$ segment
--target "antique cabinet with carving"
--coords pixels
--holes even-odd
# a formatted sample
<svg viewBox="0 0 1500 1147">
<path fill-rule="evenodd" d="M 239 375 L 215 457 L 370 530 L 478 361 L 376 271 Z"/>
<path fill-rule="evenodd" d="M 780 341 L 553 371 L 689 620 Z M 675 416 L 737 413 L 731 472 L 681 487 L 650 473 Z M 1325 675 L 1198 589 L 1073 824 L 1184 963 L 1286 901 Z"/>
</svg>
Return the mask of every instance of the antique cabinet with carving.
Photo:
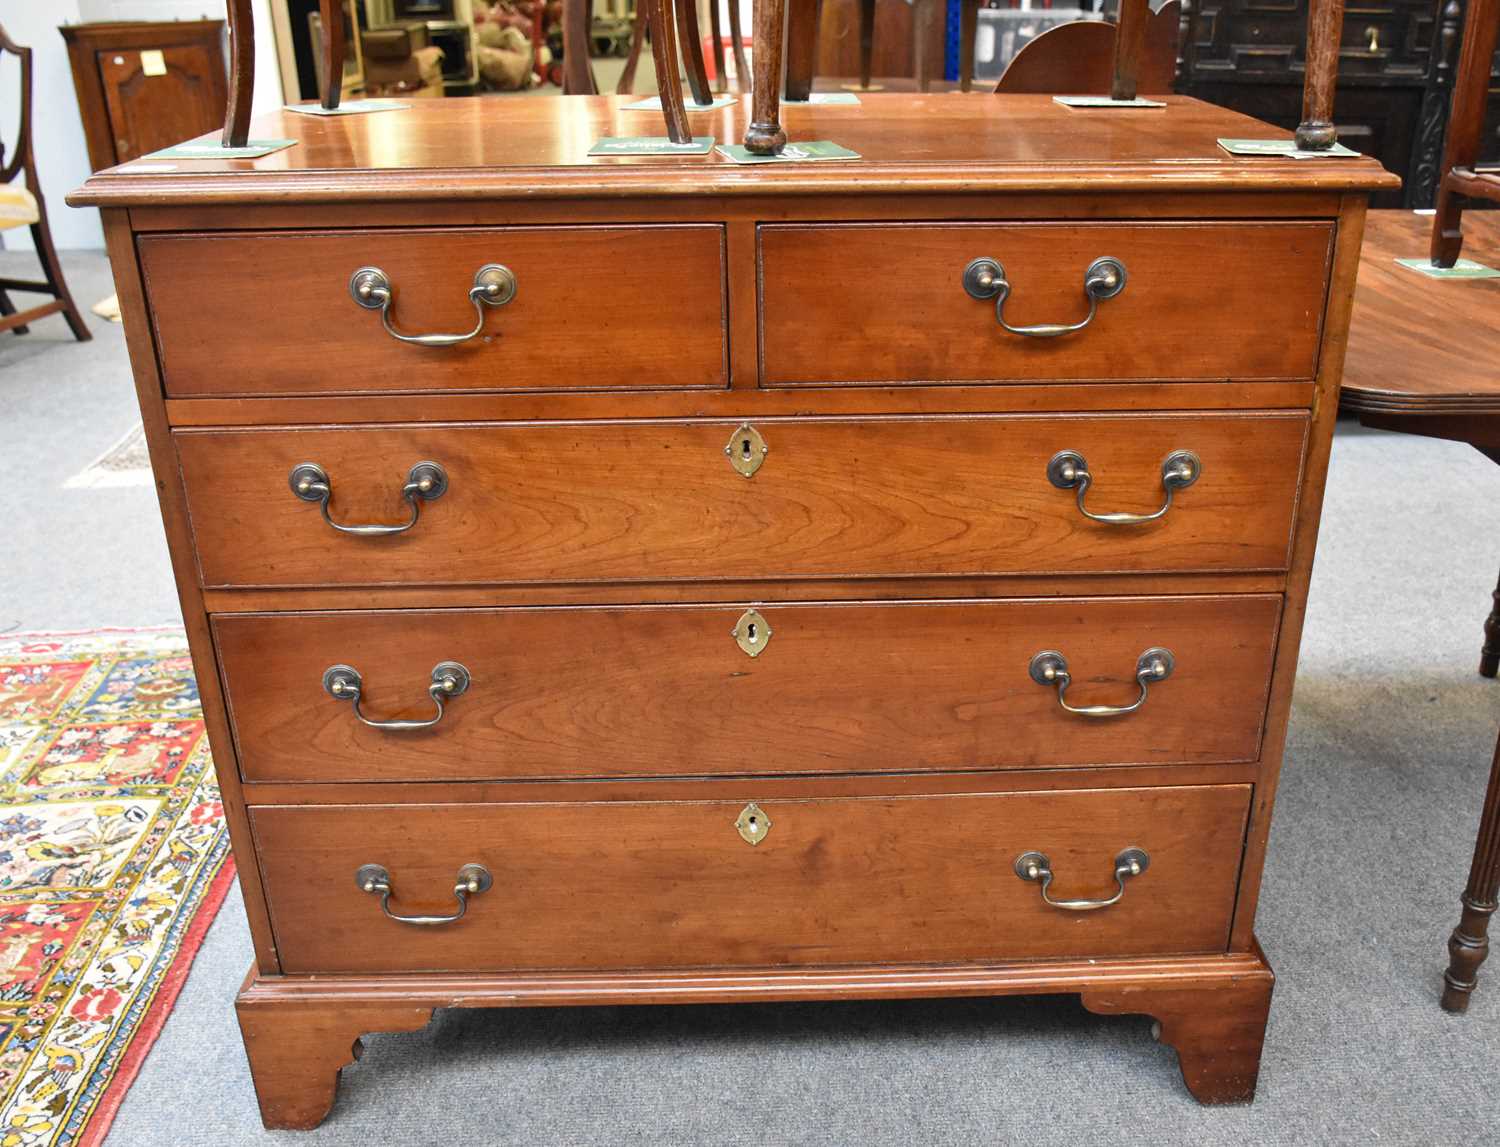
<svg viewBox="0 0 1500 1147">
<path fill-rule="evenodd" d="M 1344 22 L 1335 107 L 1341 142 L 1377 159 L 1403 179 L 1403 188 L 1375 195 L 1374 206 L 1432 206 L 1463 20 L 1463 0 L 1374 0 L 1349 9 Z M 1296 125 L 1301 110 L 1305 55 L 1307 0 L 1275 4 L 1264 0 L 1186 0 L 1178 91 L 1290 128 Z M 1491 122 L 1500 125 L 1500 100 L 1493 100 Z M 1500 142 L 1492 139 L 1487 156 L 1500 159 Z"/>
<path fill-rule="evenodd" d="M 275 114 L 251 133 L 298 143 L 263 159 L 96 175 L 72 201 L 101 207 L 189 634 L 256 945 L 238 1012 L 267 1125 L 305 1128 L 321 1120 L 361 1033 L 420 1027 L 436 1008 L 1076 992 L 1093 1011 L 1156 1016 L 1194 1094 L 1208 1103 L 1249 1099 L 1254 1090 L 1273 977 L 1252 931 L 1294 677 L 1367 194 L 1395 183 L 1371 159 L 1234 158 L 1215 140 L 1266 134 L 1263 125 L 1181 96 L 1147 111 L 1072 111 L 1042 96 L 947 98 L 870 94 L 858 108 L 786 107 L 791 138 L 834 137 L 861 160 L 743 167 L 718 156 L 588 160 L 586 142 L 632 123 L 613 97 L 571 97 L 563 133 L 554 100 L 422 102 L 370 121 Z M 744 101 L 711 118 L 721 139 L 745 134 Z"/>
<path fill-rule="evenodd" d="M 59 29 L 67 48 L 91 165 L 96 171 L 203 134 L 223 122 L 227 95 L 223 20 L 137 21 L 65 25 Z"/>
</svg>

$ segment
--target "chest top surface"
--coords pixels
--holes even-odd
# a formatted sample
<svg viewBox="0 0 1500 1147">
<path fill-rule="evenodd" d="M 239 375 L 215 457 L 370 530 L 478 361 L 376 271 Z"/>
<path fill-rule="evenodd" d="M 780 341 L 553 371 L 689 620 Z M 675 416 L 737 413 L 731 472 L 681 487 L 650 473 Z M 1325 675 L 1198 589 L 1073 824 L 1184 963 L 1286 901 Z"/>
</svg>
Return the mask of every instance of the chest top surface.
<svg viewBox="0 0 1500 1147">
<path fill-rule="evenodd" d="M 860 105 L 788 105 L 783 116 L 792 142 L 827 138 L 860 154 L 857 160 L 738 165 L 716 151 L 704 156 L 589 157 L 588 150 L 601 137 L 659 134 L 658 114 L 625 109 L 632 97 L 605 96 L 503 101 L 481 98 L 414 101 L 407 110 L 327 118 L 279 110 L 254 122 L 252 139 L 295 139 L 295 145 L 255 160 L 137 161 L 96 174 L 68 200 L 75 205 L 115 206 L 548 197 L 687 196 L 1025 191 L 1376 190 L 1398 184 L 1373 160 L 1364 157 L 1307 159 L 1231 156 L 1217 145 L 1218 138 L 1290 138 L 1290 134 L 1231 111 L 1185 97 L 1167 96 L 1164 109 L 1071 109 L 1044 95 L 862 94 Z M 693 132 L 726 143 L 742 139 L 750 109 L 744 98 L 727 108 L 693 115 Z"/>
</svg>

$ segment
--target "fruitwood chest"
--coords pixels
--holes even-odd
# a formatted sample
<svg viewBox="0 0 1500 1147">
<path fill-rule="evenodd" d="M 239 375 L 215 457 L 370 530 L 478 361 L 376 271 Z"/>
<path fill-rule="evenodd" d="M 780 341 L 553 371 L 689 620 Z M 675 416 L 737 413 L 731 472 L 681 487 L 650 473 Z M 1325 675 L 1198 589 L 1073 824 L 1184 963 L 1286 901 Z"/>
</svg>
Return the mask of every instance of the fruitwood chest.
<svg viewBox="0 0 1500 1147">
<path fill-rule="evenodd" d="M 324 1117 L 360 1033 L 420 1027 L 436 1007 L 1079 993 L 1089 1009 L 1154 1015 L 1200 1100 L 1244 1100 L 1253 1093 L 1273 976 L 1251 932 L 1289 708 L 1367 192 L 1393 182 L 1369 159 L 1233 159 L 1215 139 L 1268 134 L 1244 117 L 1174 96 L 1163 110 L 1069 110 L 1042 96 L 889 96 L 851 108 L 786 108 L 792 138 L 831 138 L 863 155 L 858 162 L 737 167 L 717 157 L 587 161 L 588 142 L 633 123 L 609 97 L 495 104 L 453 99 L 362 119 L 277 115 L 252 134 L 299 141 L 266 159 L 106 171 L 73 200 L 102 206 L 158 487 L 256 947 L 238 1010 L 266 1125 L 306 1128 Z M 744 134 L 744 105 L 706 117 L 723 140 Z"/>
</svg>

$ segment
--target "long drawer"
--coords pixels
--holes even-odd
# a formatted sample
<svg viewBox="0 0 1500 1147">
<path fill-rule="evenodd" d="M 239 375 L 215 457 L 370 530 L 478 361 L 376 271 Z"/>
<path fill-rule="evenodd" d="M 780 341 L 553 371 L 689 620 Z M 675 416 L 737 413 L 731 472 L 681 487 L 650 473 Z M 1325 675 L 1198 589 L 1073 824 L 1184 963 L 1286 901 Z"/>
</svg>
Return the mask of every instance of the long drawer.
<svg viewBox="0 0 1500 1147">
<path fill-rule="evenodd" d="M 137 241 L 160 349 L 165 389 L 170 396 L 522 390 L 540 391 L 723 387 L 727 382 L 725 327 L 727 320 L 722 228 L 716 225 L 375 230 L 204 236 L 146 236 Z M 351 278 L 366 266 L 380 270 L 389 284 L 389 313 L 360 306 L 351 293 Z M 479 271 L 493 263 L 510 273 L 514 296 L 494 307 L 473 301 Z M 382 323 L 407 336 L 477 333 L 444 347 L 401 342 Z"/>
<path fill-rule="evenodd" d="M 772 224 L 760 227 L 762 381 L 765 385 L 990 382 L 1018 380 L 1223 379 L 1309 379 L 1315 374 L 1333 231 L 1329 222 L 1236 222 L 1232 223 L 1104 222 L 1088 223 Z M 1104 258 L 1120 269 L 1114 286 L 1095 287 L 1097 312 L 1091 320 L 1086 275 Z M 986 283 L 972 283 L 980 298 L 965 289 L 965 273 L 975 259 L 988 259 Z M 999 320 L 1017 328 L 1087 323 L 1066 335 L 1006 331 Z M 998 294 L 996 268 L 1008 289 Z"/>
<path fill-rule="evenodd" d="M 1006 416 L 705 421 L 189 431 L 175 433 L 203 583 L 208 587 L 712 580 L 1087 572 L 1285 569 L 1307 425 L 1305 414 Z M 438 463 L 445 484 L 431 500 L 413 492 L 424 462 Z M 374 537 L 343 533 L 331 525 L 413 524 L 403 533 Z M 1084 513 L 1154 515 L 1171 494 L 1173 505 L 1154 520 L 1130 524 L 1093 520 Z M 1197 479 L 1185 486 L 1166 476 L 1183 451 Z M 1060 452 L 1072 453 L 1071 487 L 1057 468 Z M 762 463 L 748 479 L 732 463 L 748 456 Z M 327 479 L 295 489 L 297 473 Z"/>
<path fill-rule="evenodd" d="M 1248 761 L 1257 758 L 1281 598 L 1258 596 L 847 604 L 696 606 L 431 610 L 220 616 L 213 623 L 243 775 L 249 781 L 376 781 L 853 772 Z M 1169 651 L 1170 676 L 1146 680 L 1139 710 L 1103 719 L 1065 711 L 1061 705 L 1126 707 L 1142 695 L 1137 663 L 1151 648 Z M 364 722 L 421 721 L 434 717 L 433 673 L 448 662 L 463 666 L 468 688 L 444 699 L 442 717 L 425 729 L 374 727 Z M 1064 692 L 1031 676 L 1036 653 L 1060 652 L 1071 677 Z M 323 687 L 326 672 L 346 665 L 359 675 L 357 694 Z"/>
<path fill-rule="evenodd" d="M 797 965 L 1150 955 L 1221 950 L 1226 941 L 1242 850 L 1250 785 L 1099 791 L 801 800 L 610 803 L 254 807 L 251 819 L 282 970 L 291 973 Z M 1015 861 L 1027 852 L 1044 855 L 1052 899 L 1106 899 L 1123 887 L 1118 903 L 1093 911 L 1064 910 L 1042 902 L 1042 880 L 1019 877 Z M 453 916 L 460 906 L 452 889 L 468 864 L 483 867 L 492 885 L 468 897 L 465 915 L 455 922 L 421 926 L 390 919 L 381 907 L 396 915 Z M 1142 872 L 1117 878 L 1117 861 L 1128 849 Z"/>
</svg>

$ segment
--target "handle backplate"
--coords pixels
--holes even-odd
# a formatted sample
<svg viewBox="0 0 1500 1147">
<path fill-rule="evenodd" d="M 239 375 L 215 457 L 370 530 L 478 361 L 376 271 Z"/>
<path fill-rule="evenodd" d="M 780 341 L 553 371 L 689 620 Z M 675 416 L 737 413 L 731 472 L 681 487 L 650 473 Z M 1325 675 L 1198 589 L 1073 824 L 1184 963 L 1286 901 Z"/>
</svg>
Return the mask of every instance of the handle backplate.
<svg viewBox="0 0 1500 1147">
<path fill-rule="evenodd" d="M 1004 318 L 1003 309 L 1012 289 L 1003 267 L 996 259 L 985 257 L 975 258 L 965 268 L 960 281 L 970 297 L 981 300 L 994 299 L 997 323 L 1006 331 L 1020 336 L 1038 338 L 1055 338 L 1082 330 L 1095 319 L 1100 302 L 1116 297 L 1125 289 L 1128 275 L 1125 265 L 1114 257 L 1105 256 L 1094 260 L 1085 270 L 1083 286 L 1090 310 L 1083 319 L 1073 323 L 1055 323 L 1014 326 Z"/>
<path fill-rule="evenodd" d="M 319 505 L 321 514 L 326 523 L 342 533 L 359 536 L 385 536 L 407 532 L 416 525 L 420 512 L 420 503 L 438 499 L 448 490 L 449 480 L 444 468 L 436 462 L 423 461 L 411 466 L 401 492 L 410 509 L 407 521 L 398 525 L 366 524 L 353 525 L 337 522 L 331 517 L 330 504 L 332 495 L 331 480 L 327 472 L 321 465 L 311 462 L 298 463 L 289 473 L 288 482 L 293 494 L 301 500 Z"/>
<path fill-rule="evenodd" d="M 511 301 L 517 292 L 517 280 L 514 272 L 504 265 L 492 263 L 483 265 L 476 273 L 468 296 L 475 309 L 476 322 L 472 330 L 464 333 L 410 335 L 396 329 L 391 314 L 395 296 L 394 288 L 388 275 L 378 267 L 368 266 L 357 269 L 349 280 L 348 289 L 353 301 L 362 308 L 379 311 L 384 328 L 392 337 L 404 343 L 429 347 L 453 346 L 473 339 L 481 333 L 485 322 L 484 307 L 499 307 Z"/>
<path fill-rule="evenodd" d="M 1090 520 L 1111 525 L 1132 525 L 1154 521 L 1161 518 L 1171 509 L 1175 493 L 1193 485 L 1202 474 L 1203 466 L 1198 456 L 1189 450 L 1176 450 L 1167 455 L 1160 468 L 1164 499 L 1160 507 L 1151 513 L 1115 512 L 1096 512 L 1089 509 L 1085 500 L 1094 479 L 1083 455 L 1074 450 L 1065 450 L 1054 455 L 1047 465 L 1046 472 L 1049 482 L 1058 489 L 1075 490 L 1078 510 Z"/>
<path fill-rule="evenodd" d="M 1055 876 L 1049 858 L 1039 851 L 1027 851 L 1018 856 L 1014 865 L 1015 874 L 1023 881 L 1039 883 L 1041 897 L 1049 906 L 1068 911 L 1090 911 L 1108 907 L 1118 902 L 1124 895 L 1126 881 L 1145 872 L 1150 863 L 1149 854 L 1143 849 L 1132 846 L 1121 851 L 1115 859 L 1114 873 L 1117 890 L 1107 898 L 1055 900 L 1050 895 L 1050 887 Z"/>
<path fill-rule="evenodd" d="M 459 904 L 455 912 L 445 915 L 404 915 L 393 912 L 389 906 L 394 891 L 389 871 L 379 864 L 368 864 L 360 866 L 355 875 L 356 884 L 366 893 L 379 896 L 382 911 L 389 918 L 401 923 L 420 926 L 437 926 L 456 922 L 465 916 L 470 897 L 488 891 L 493 885 L 492 876 L 484 866 L 470 862 L 457 871 L 453 893 Z"/>
</svg>

